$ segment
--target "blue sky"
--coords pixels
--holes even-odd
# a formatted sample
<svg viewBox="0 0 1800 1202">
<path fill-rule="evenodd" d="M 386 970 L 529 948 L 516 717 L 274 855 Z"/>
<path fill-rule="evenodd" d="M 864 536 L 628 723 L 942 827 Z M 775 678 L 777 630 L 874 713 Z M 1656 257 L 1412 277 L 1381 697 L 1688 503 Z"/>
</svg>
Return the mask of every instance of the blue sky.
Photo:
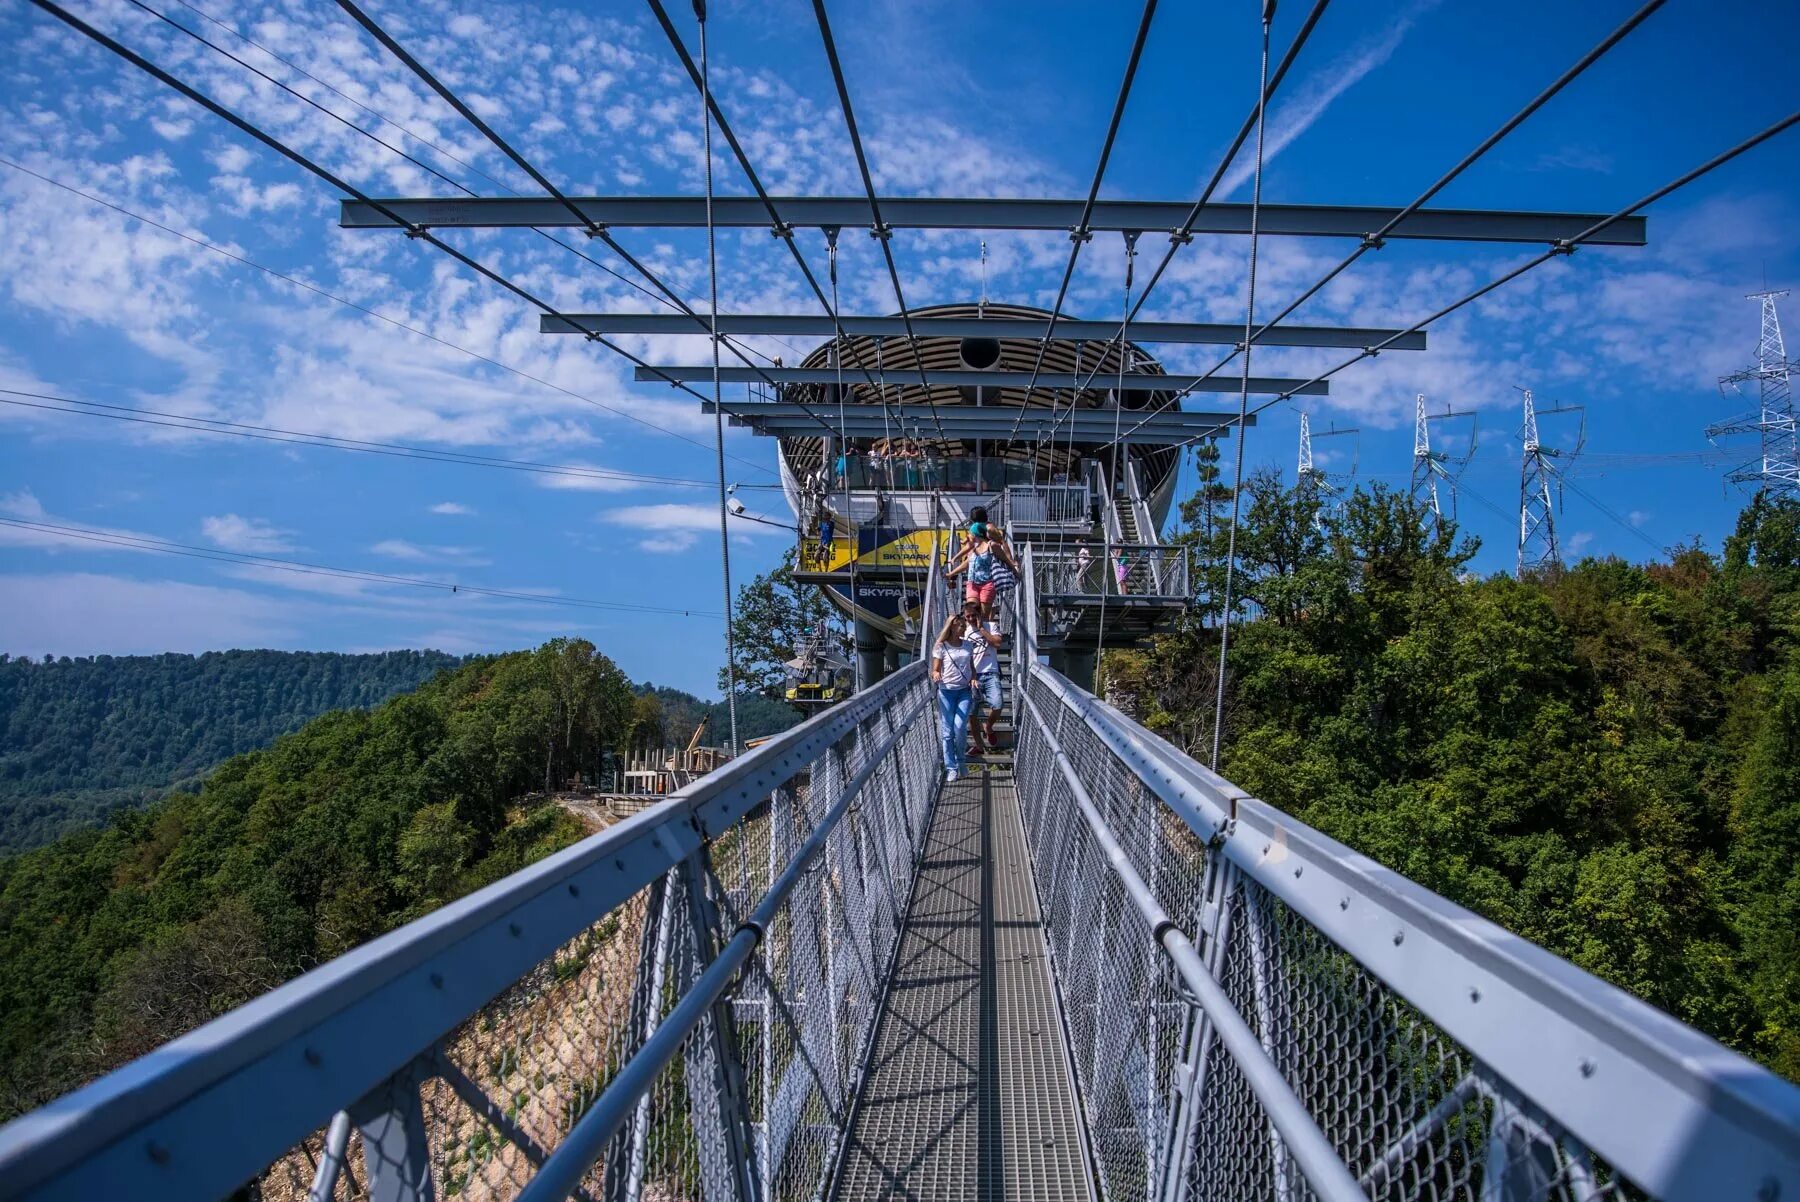
<svg viewBox="0 0 1800 1202">
<path fill-rule="evenodd" d="M 37 656 L 237 647 L 508 649 L 565 633 L 589 636 L 635 677 L 709 693 L 723 645 L 710 421 L 689 397 L 630 381 L 629 364 L 578 339 L 541 337 L 529 307 L 425 247 L 385 234 L 338 230 L 332 191 L 22 2 L 0 1 L 0 156 L 382 315 L 383 321 L 0 165 L 0 388 L 164 413 L 620 473 L 529 473 L 238 439 L 0 404 L 0 515 L 495 591 L 458 593 L 173 556 L 0 525 L 0 650 Z M 1744 293 L 1800 282 L 1800 158 L 1792 132 L 1650 209 L 1650 248 L 1584 251 L 1546 266 L 1432 329 L 1429 353 L 1384 355 L 1338 375 L 1312 423 L 1362 429 L 1317 447 L 1326 469 L 1404 484 L 1414 395 L 1480 413 L 1481 444 L 1464 477 L 1459 517 L 1485 543 L 1477 567 L 1500 572 L 1513 561 L 1520 386 L 1586 410 L 1587 443 L 1560 521 L 1570 553 L 1636 556 L 1694 537 L 1716 548 L 1742 500 L 1722 477 L 1739 459 L 1712 452 L 1703 428 L 1743 407 L 1720 398 L 1715 379 L 1751 359 L 1757 311 Z M 1082 195 L 1089 180 L 1139 13 L 1136 5 L 914 3 L 833 4 L 832 15 L 879 186 L 892 195 Z M 1630 3 L 1476 5 L 1335 0 L 1270 112 L 1266 200 L 1403 205 L 1630 13 Z M 1800 6 L 1677 2 L 1665 8 L 1438 198 L 1441 206 L 1613 211 L 1794 108 Z M 373 5 L 370 11 L 569 192 L 690 193 L 700 189 L 699 103 L 645 8 L 629 2 L 563 7 L 459 2 Z M 1255 93 L 1255 4 L 1161 6 L 1107 179 L 1105 195 L 1190 200 L 1209 175 Z M 853 194 L 859 185 L 808 4 L 715 2 L 711 30 L 719 98 L 775 193 Z M 198 8 L 379 113 L 382 136 L 486 195 L 531 184 L 329 3 L 195 1 Z M 441 195 L 447 186 L 129 4 L 107 0 L 75 11 L 374 194 Z M 1534 253 L 1532 247 L 1393 245 L 1361 262 L 1296 315 L 1323 324 L 1405 325 Z M 457 233 L 455 243 L 570 309 L 652 308 L 642 294 L 529 233 Z M 1182 251 L 1145 312 L 1156 319 L 1242 320 L 1247 242 L 1201 237 Z M 723 308 L 810 311 L 800 274 L 765 232 L 721 239 Z M 980 279 L 975 235 L 903 233 L 894 240 L 910 304 L 972 299 Z M 1049 305 L 1068 246 L 1059 234 L 989 235 L 992 298 Z M 1262 244 L 1258 311 L 1286 304 L 1351 247 L 1326 240 L 1269 239 Z M 1103 234 L 1086 249 L 1066 311 L 1105 318 L 1120 312 L 1123 248 Z M 628 230 L 620 240 L 697 303 L 707 282 L 698 238 Z M 376 118 L 179 4 L 152 4 L 350 118 Z M 847 235 L 842 264 L 846 312 L 891 312 L 894 299 L 870 239 Z M 1284 403 L 1250 434 L 1248 461 L 1293 470 L 1297 413 Z M 732 565 L 741 581 L 779 559 L 782 532 L 739 523 Z M 770 483 L 774 447 L 741 431 L 728 436 L 733 481 Z M 1262 351 L 1257 373 L 1308 375 L 1334 362 L 1330 352 Z M 624 339 L 652 361 L 702 362 L 703 339 Z M 1214 348 L 1166 348 L 1170 369 L 1204 369 Z M 693 610 L 689 616 L 562 605 L 571 599 Z M 1306 8 L 1289 0 L 1276 16 L 1277 54 Z M 752 508 L 785 518 L 778 495 L 745 489 Z M 719 162 L 721 191 L 747 190 L 732 163 Z M 1230 199 L 1248 199 L 1246 170 L 1233 170 Z"/>
</svg>

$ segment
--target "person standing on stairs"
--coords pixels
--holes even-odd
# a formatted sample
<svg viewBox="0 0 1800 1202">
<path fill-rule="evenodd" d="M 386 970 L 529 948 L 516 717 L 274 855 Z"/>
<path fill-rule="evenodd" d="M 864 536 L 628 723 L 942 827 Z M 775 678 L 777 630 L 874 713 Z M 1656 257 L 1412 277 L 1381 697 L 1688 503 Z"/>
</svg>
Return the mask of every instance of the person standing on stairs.
<svg viewBox="0 0 1800 1202">
<path fill-rule="evenodd" d="M 933 647 L 930 675 L 937 688 L 938 712 L 946 783 L 957 781 L 964 767 L 966 742 L 972 701 L 973 668 L 972 650 L 968 642 L 969 624 L 961 614 L 950 617 Z"/>
<path fill-rule="evenodd" d="M 998 538 L 986 521 L 972 519 L 968 528 L 969 536 L 963 547 L 946 571 L 946 575 L 953 579 L 966 570 L 965 600 L 980 602 L 984 618 L 991 619 L 993 599 L 997 591 L 996 567 L 1003 563 L 1016 578 L 1019 569 L 1016 561 L 1004 541 Z M 979 507 L 972 512 L 985 515 L 985 510 Z"/>
<path fill-rule="evenodd" d="M 971 755 L 980 756 L 997 749 L 995 727 L 1003 701 L 999 662 L 997 652 L 1002 637 L 997 622 L 984 619 L 981 604 L 965 600 L 963 615 L 967 631 L 966 640 L 971 650 L 973 681 L 973 706 L 985 712 L 985 731 L 973 711 L 969 724 L 972 742 Z"/>
</svg>

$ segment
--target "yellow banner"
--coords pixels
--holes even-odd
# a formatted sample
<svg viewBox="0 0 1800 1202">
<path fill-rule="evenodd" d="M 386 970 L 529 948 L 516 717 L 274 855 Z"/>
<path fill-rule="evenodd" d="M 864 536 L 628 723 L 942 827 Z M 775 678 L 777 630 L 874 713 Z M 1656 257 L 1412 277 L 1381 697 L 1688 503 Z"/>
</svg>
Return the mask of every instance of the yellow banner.
<svg viewBox="0 0 1800 1202">
<path fill-rule="evenodd" d="M 847 570 L 853 558 L 858 567 L 915 568 L 923 571 L 928 569 L 931 554 L 945 536 L 943 532 L 928 529 L 909 532 L 878 546 L 859 556 L 855 555 L 855 541 L 853 537 L 834 538 L 824 545 L 815 539 L 804 540 L 801 547 L 802 569 L 816 571 L 832 571 Z"/>
</svg>

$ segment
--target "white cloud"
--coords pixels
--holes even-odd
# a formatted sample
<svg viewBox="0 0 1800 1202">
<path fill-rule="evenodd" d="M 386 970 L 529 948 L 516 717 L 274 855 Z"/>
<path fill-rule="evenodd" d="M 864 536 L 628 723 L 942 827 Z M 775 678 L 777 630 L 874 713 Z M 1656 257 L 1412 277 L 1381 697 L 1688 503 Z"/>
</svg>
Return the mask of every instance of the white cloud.
<svg viewBox="0 0 1800 1202">
<path fill-rule="evenodd" d="M 269 554 L 294 550 L 294 545 L 289 536 L 292 532 L 280 529 L 261 519 L 243 518 L 233 512 L 224 515 L 204 517 L 200 527 L 206 539 L 224 550 L 246 554 Z"/>
<path fill-rule="evenodd" d="M 693 546 L 699 536 L 693 532 L 678 531 L 641 540 L 636 545 L 642 550 L 650 553 L 665 554 L 679 553 L 687 550 Z"/>
<path fill-rule="evenodd" d="M 418 544 L 402 539 L 385 539 L 371 546 L 370 551 L 376 554 L 409 562 L 451 564 L 466 566 L 486 566 L 489 561 L 480 557 L 479 549 L 457 546 L 431 545 Z"/>
<path fill-rule="evenodd" d="M 613 524 L 661 532 L 676 531 L 717 531 L 719 526 L 719 513 L 717 507 L 703 504 L 663 503 L 646 505 L 626 506 L 603 511 L 599 516 L 600 520 Z"/>
<path fill-rule="evenodd" d="M 477 511 L 470 506 L 457 502 L 446 501 L 431 506 L 429 512 L 439 515 L 450 516 L 465 516 L 472 515 Z"/>
<path fill-rule="evenodd" d="M 14 493 L 0 494 L 0 513 L 17 518 L 29 520 L 41 520 L 46 516 L 44 508 L 41 503 L 28 488 Z"/>
</svg>

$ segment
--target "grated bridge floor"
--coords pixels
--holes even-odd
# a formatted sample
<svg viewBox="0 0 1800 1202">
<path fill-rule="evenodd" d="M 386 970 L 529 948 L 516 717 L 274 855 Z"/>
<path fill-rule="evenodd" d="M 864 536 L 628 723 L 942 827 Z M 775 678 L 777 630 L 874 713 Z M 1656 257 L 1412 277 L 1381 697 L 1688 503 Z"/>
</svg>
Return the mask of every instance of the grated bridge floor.
<svg viewBox="0 0 1800 1202">
<path fill-rule="evenodd" d="M 850 1129 L 835 1196 L 842 1202 L 899 1199 L 987 1202 L 1088 1202 L 1091 1190 L 1032 876 L 1010 769 L 996 760 L 989 769 L 945 787 L 932 819 L 892 982 L 878 1021 L 875 1051 Z"/>
</svg>

